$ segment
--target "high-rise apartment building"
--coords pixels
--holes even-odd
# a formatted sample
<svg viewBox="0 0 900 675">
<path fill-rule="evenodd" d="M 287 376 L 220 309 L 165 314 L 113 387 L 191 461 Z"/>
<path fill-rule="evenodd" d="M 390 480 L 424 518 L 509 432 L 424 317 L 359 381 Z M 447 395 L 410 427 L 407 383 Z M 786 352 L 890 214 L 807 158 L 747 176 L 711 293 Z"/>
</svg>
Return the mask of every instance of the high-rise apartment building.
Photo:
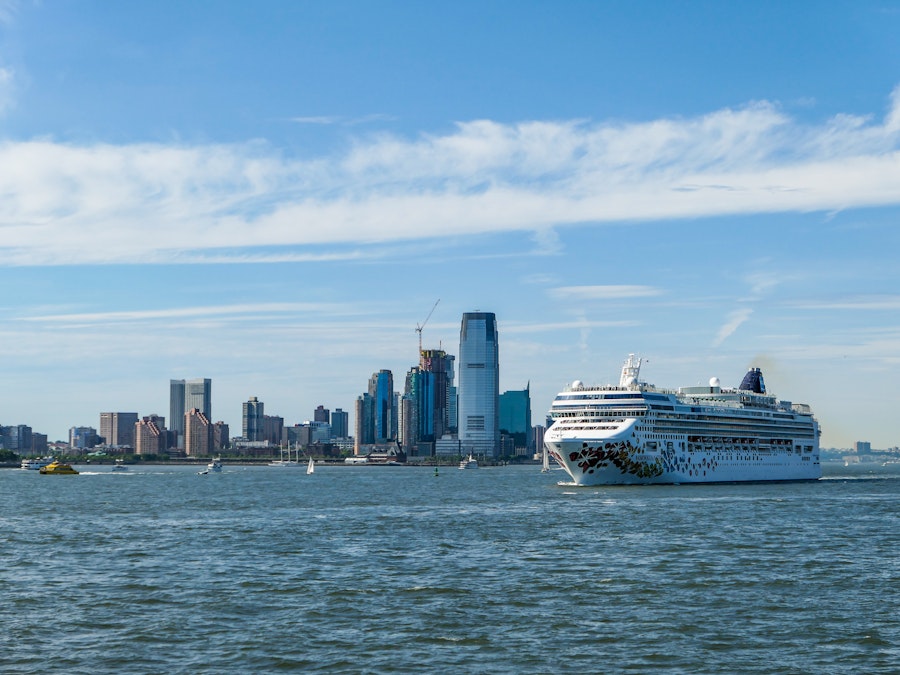
<svg viewBox="0 0 900 675">
<path fill-rule="evenodd" d="M 374 421 L 374 398 L 367 393 L 364 393 L 357 398 L 355 405 L 355 420 L 354 453 L 359 455 L 362 446 L 374 444 L 375 440 L 374 431 L 375 426 Z"/>
<path fill-rule="evenodd" d="M 226 449 L 230 446 L 230 432 L 229 425 L 223 421 L 216 421 L 213 426 L 213 449 L 216 453 Z"/>
<path fill-rule="evenodd" d="M 330 423 L 330 413 L 329 409 L 325 409 L 323 405 L 318 405 L 314 412 L 314 421 L 319 422 Z"/>
<path fill-rule="evenodd" d="M 372 375 L 369 384 L 369 394 L 373 401 L 373 412 L 374 434 L 375 443 L 384 443 L 397 438 L 397 418 L 395 410 L 395 400 L 393 388 L 392 371 L 384 369 Z"/>
<path fill-rule="evenodd" d="M 135 424 L 135 454 L 142 455 L 156 455 L 164 453 L 168 450 L 167 443 L 167 436 L 164 418 L 153 415 L 144 417 Z"/>
<path fill-rule="evenodd" d="M 249 400 L 242 405 L 242 436 L 245 440 L 256 442 L 263 441 L 265 436 L 264 411 L 264 403 L 260 401 L 253 395 Z"/>
<path fill-rule="evenodd" d="M 284 419 L 278 416 L 263 415 L 263 436 L 262 440 L 267 441 L 274 445 L 280 445 L 283 443 L 284 431 Z"/>
<path fill-rule="evenodd" d="M 493 458 L 499 455 L 499 362 L 498 333 L 495 314 L 486 312 L 471 312 L 463 314 L 460 336 L 458 400 L 458 434 L 461 452 Z"/>
<path fill-rule="evenodd" d="M 212 431 L 208 417 L 198 408 L 192 408 L 184 415 L 185 435 L 185 445 L 184 449 L 187 456 L 209 456 L 211 447 Z"/>
<path fill-rule="evenodd" d="M 138 420 L 138 412 L 102 412 L 100 416 L 100 434 L 106 445 L 119 447 L 123 446 L 133 448 L 135 443 L 135 426 Z"/>
<path fill-rule="evenodd" d="M 173 433 L 176 437 L 176 443 L 179 448 L 184 448 L 185 420 L 185 413 L 196 407 L 205 415 L 207 419 L 211 419 L 211 379 L 202 378 L 189 380 L 170 380 L 170 412 L 169 417 Z"/>
</svg>

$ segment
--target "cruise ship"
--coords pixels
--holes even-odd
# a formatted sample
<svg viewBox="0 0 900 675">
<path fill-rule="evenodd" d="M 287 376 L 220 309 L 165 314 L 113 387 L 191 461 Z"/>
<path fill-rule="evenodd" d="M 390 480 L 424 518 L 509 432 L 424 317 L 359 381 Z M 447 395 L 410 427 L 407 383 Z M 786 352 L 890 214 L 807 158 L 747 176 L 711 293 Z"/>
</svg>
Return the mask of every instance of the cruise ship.
<svg viewBox="0 0 900 675">
<path fill-rule="evenodd" d="M 767 392 L 760 368 L 750 368 L 737 388 L 721 387 L 718 378 L 712 378 L 707 386 L 681 387 L 677 391 L 658 388 L 640 380 L 641 359 L 630 353 L 623 366 L 619 386 L 590 387 L 577 380 L 556 396 L 549 413 L 553 421 L 544 438 L 550 456 L 567 472 L 576 485 L 709 483 L 755 481 L 811 481 L 821 478 L 818 423 L 807 405 L 781 401 Z"/>
</svg>

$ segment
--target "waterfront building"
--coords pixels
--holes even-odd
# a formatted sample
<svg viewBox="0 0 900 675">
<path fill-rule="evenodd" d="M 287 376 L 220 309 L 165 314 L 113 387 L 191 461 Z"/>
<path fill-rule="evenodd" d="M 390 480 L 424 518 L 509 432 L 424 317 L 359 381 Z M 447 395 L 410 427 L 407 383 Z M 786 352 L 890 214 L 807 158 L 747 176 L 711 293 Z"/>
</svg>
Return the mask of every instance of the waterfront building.
<svg viewBox="0 0 900 675">
<path fill-rule="evenodd" d="M 187 456 L 209 456 L 211 447 L 211 425 L 207 416 L 199 408 L 192 408 L 184 415 L 185 437 L 184 451 Z"/>
<path fill-rule="evenodd" d="M 277 416 L 263 415 L 263 440 L 267 440 L 272 444 L 277 446 L 282 445 L 284 433 L 284 421 L 283 417 Z"/>
<path fill-rule="evenodd" d="M 30 452 L 33 443 L 32 438 L 33 431 L 31 427 L 27 425 L 0 426 L 0 444 L 2 444 L 3 449 L 15 451 L 21 454 Z"/>
<path fill-rule="evenodd" d="M 345 438 L 349 437 L 349 414 L 340 408 L 336 408 L 331 414 L 331 424 L 332 438 Z"/>
<path fill-rule="evenodd" d="M 318 405 L 314 412 L 314 421 L 319 422 L 330 423 L 330 411 L 322 405 Z"/>
<path fill-rule="evenodd" d="M 248 401 L 242 404 L 242 438 L 253 443 L 265 440 L 264 415 L 264 403 L 258 400 L 257 396 L 251 396 Z"/>
<path fill-rule="evenodd" d="M 135 424 L 135 443 L 134 447 L 136 455 L 157 455 L 165 453 L 168 448 L 164 418 L 155 415 L 144 417 Z"/>
<path fill-rule="evenodd" d="M 135 440 L 134 435 L 139 416 L 137 412 L 101 412 L 100 417 L 100 434 L 106 446 L 121 447 L 134 447 Z"/>
<path fill-rule="evenodd" d="M 530 382 L 524 390 L 507 391 L 500 395 L 499 402 L 499 427 L 501 434 L 506 434 L 513 439 L 515 448 L 530 449 L 531 445 L 532 420 L 531 415 Z"/>
<path fill-rule="evenodd" d="M 393 379 L 391 370 L 383 369 L 373 374 L 370 380 L 368 393 L 373 401 L 373 410 L 372 421 L 374 426 L 373 433 L 375 443 L 384 443 L 397 438 L 397 426 L 395 396 L 393 389 Z"/>
<path fill-rule="evenodd" d="M 485 312 L 470 312 L 463 315 L 460 334 L 458 400 L 458 436 L 462 453 L 494 458 L 499 455 L 499 362 L 498 333 L 495 313 Z"/>
<path fill-rule="evenodd" d="M 170 411 L 169 416 L 172 426 L 172 430 L 177 448 L 184 448 L 184 436 L 185 432 L 184 423 L 186 411 L 196 408 L 203 412 L 207 419 L 211 419 L 211 379 L 205 378 L 188 380 L 170 380 Z"/>
<path fill-rule="evenodd" d="M 100 440 L 96 429 L 91 427 L 71 427 L 69 430 L 69 448 L 82 450 L 94 447 L 100 443 Z"/>
<path fill-rule="evenodd" d="M 451 394 L 454 358 L 441 349 L 421 350 L 421 367 L 422 371 L 431 375 L 428 385 L 430 390 L 427 394 L 429 403 L 427 413 L 430 417 L 429 428 L 430 441 L 443 436 L 451 428 L 450 419 L 449 399 Z"/>
<path fill-rule="evenodd" d="M 375 440 L 374 435 L 374 399 L 368 393 L 364 393 L 357 398 L 355 405 L 355 435 L 354 454 L 360 454 L 360 450 L 361 446 L 374 444 Z"/>
<path fill-rule="evenodd" d="M 223 421 L 218 421 L 213 424 L 212 432 L 213 436 L 212 440 L 214 452 L 219 452 L 228 448 L 230 444 L 230 429 L 228 424 Z"/>
</svg>

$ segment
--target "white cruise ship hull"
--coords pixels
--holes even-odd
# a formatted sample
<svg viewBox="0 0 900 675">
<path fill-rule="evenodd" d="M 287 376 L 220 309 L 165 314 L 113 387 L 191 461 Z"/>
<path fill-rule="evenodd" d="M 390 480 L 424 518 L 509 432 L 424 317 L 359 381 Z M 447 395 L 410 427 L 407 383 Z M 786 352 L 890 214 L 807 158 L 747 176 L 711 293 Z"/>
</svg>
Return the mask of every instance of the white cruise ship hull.
<svg viewBox="0 0 900 675">
<path fill-rule="evenodd" d="M 821 466 L 817 457 L 783 449 L 777 451 L 724 446 L 717 450 L 684 452 L 650 449 L 636 439 L 569 438 L 554 441 L 545 439 L 550 455 L 568 473 L 573 483 L 580 486 L 646 484 L 717 483 L 818 480 L 821 476 Z M 683 440 L 675 437 L 676 444 Z"/>
</svg>

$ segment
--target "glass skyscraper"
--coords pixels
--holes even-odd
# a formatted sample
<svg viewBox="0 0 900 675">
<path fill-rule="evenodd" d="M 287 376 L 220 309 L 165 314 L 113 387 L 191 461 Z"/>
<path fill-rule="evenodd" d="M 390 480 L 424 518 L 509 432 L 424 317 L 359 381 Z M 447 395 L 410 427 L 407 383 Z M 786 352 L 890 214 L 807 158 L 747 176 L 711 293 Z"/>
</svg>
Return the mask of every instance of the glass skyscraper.
<svg viewBox="0 0 900 675">
<path fill-rule="evenodd" d="M 472 312 L 463 314 L 461 327 L 458 375 L 458 437 L 462 453 L 493 458 L 499 455 L 499 363 L 498 334 L 495 314 L 486 312 Z"/>
<path fill-rule="evenodd" d="M 185 418 L 185 413 L 195 408 L 201 411 L 207 419 L 211 419 L 211 378 L 188 380 L 170 380 L 170 408 L 169 421 L 171 429 L 176 435 L 176 445 L 180 448 L 184 448 Z"/>
</svg>

